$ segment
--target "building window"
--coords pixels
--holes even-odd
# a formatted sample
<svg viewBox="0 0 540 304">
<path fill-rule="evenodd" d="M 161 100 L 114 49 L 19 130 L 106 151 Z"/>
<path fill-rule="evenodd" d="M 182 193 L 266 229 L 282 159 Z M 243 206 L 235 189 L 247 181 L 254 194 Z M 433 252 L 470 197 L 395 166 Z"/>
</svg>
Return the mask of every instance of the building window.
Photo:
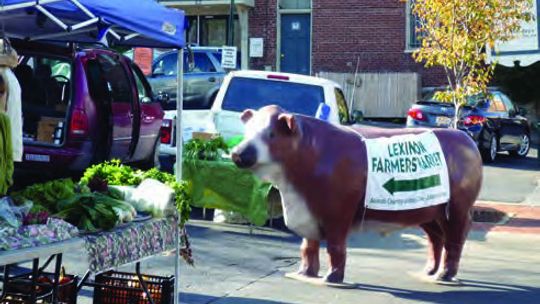
<svg viewBox="0 0 540 304">
<path fill-rule="evenodd" d="M 407 41 L 406 40 L 408 50 L 418 49 L 421 45 L 421 33 L 416 32 L 416 28 L 420 25 L 420 19 L 412 13 L 412 7 L 411 3 L 415 0 L 408 0 L 407 3 Z"/>
<path fill-rule="evenodd" d="M 282 9 L 310 9 L 311 7 L 311 0 L 280 0 L 279 3 L 279 8 Z"/>
<path fill-rule="evenodd" d="M 188 40 L 189 43 L 202 46 L 208 46 L 219 47 L 227 45 L 227 40 L 228 16 L 224 15 L 217 15 L 215 16 L 195 16 L 189 17 L 190 25 Z M 234 22 L 234 46 L 240 48 L 241 38 L 241 30 L 237 14 L 235 15 Z"/>
</svg>

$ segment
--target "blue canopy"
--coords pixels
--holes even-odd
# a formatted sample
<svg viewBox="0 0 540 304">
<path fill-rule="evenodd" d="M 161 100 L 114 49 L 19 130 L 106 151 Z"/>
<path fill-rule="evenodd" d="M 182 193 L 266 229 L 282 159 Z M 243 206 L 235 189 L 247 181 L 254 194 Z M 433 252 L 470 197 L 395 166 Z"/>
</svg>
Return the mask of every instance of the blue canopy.
<svg viewBox="0 0 540 304">
<path fill-rule="evenodd" d="M 170 48 L 179 48 L 185 46 L 184 31 L 186 22 L 183 11 L 167 8 L 152 0 L 8 0 L 0 0 L 0 21 L 4 23 L 5 32 L 8 37 L 31 40 L 41 40 L 63 42 L 78 42 L 85 43 L 106 42 L 112 45 L 157 47 Z"/>
</svg>

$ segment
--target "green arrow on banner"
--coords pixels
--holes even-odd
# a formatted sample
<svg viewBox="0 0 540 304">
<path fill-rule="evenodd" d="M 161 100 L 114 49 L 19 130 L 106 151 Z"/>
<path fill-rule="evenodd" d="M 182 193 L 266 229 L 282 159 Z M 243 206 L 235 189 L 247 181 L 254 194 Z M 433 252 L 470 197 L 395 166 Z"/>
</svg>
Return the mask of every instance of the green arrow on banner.
<svg viewBox="0 0 540 304">
<path fill-rule="evenodd" d="M 441 185 L 441 179 L 439 174 L 434 175 L 417 179 L 407 180 L 397 180 L 394 178 L 392 178 L 386 182 L 383 186 L 390 194 L 394 195 L 395 192 L 407 192 L 427 189 Z"/>
</svg>

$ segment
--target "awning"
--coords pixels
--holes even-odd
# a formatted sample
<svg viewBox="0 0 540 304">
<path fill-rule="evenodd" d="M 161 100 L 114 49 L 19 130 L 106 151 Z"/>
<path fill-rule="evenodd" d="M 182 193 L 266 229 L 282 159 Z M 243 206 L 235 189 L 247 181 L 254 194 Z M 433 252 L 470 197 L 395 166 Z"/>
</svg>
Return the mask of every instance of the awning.
<svg viewBox="0 0 540 304">
<path fill-rule="evenodd" d="M 185 45 L 184 30 L 186 25 L 183 11 L 167 8 L 152 0 L 5 0 L 0 0 L 0 21 L 4 23 L 5 34 L 9 37 L 30 40 L 39 40 L 63 42 L 70 42 L 93 43 L 101 41 L 105 38 L 109 45 L 157 47 L 164 48 L 178 48 Z"/>
</svg>

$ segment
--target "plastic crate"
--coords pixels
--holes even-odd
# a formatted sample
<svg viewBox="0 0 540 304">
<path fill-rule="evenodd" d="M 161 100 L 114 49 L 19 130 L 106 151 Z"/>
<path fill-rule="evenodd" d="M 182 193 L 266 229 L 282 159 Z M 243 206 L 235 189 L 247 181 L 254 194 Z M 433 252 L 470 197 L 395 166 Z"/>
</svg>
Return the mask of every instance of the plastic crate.
<svg viewBox="0 0 540 304">
<path fill-rule="evenodd" d="M 101 274 L 96 275 L 93 302 L 95 304 L 148 304 L 148 299 L 141 287 L 138 279 L 136 273 L 130 273 L 113 271 L 109 271 Z M 174 287 L 174 276 L 167 277 L 144 275 L 142 276 L 155 304 L 169 304 L 173 303 Z"/>
<path fill-rule="evenodd" d="M 5 304 L 21 304 L 30 303 L 30 294 L 32 286 L 31 274 L 26 274 L 13 277 L 9 279 L 7 284 L 4 286 L 7 299 L 3 299 L 0 303 Z M 65 275 L 65 277 L 69 279 L 69 282 L 60 284 L 58 288 L 58 297 L 59 303 L 76 304 L 77 298 L 77 289 L 78 277 L 73 275 Z M 52 293 L 53 287 L 52 283 L 46 282 L 38 282 L 36 287 L 37 289 L 37 303 L 52 303 Z M 39 277 L 47 277 L 51 282 L 54 278 L 54 274 L 50 273 L 42 273 Z"/>
</svg>

